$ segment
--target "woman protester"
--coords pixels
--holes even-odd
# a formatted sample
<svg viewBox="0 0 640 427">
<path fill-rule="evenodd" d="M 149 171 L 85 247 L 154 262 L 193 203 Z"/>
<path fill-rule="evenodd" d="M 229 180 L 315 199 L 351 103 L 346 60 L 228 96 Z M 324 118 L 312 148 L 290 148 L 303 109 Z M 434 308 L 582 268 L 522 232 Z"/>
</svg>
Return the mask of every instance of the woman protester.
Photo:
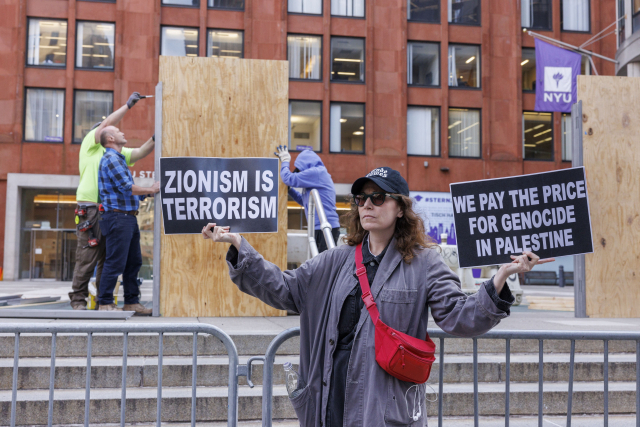
<svg viewBox="0 0 640 427">
<path fill-rule="evenodd" d="M 352 190 L 354 204 L 346 218 L 348 231 L 346 244 L 318 255 L 294 270 L 283 271 L 263 258 L 244 238 L 225 227 L 209 224 L 201 230 L 205 239 L 232 244 L 226 256 L 231 278 L 240 290 L 258 298 L 275 308 L 294 311 L 300 314 L 300 359 L 299 372 L 303 389 L 291 399 L 302 427 L 380 426 L 395 425 L 426 426 L 425 389 L 423 385 L 402 381 L 381 368 L 376 359 L 376 328 L 362 299 L 362 289 L 356 271 L 356 251 L 361 251 L 366 276 L 381 320 L 397 332 L 422 339 L 427 335 L 428 307 L 436 323 L 445 333 L 472 338 L 488 331 L 509 315 L 513 297 L 505 281 L 512 274 L 529 271 L 537 264 L 548 263 L 529 251 L 512 257 L 513 262 L 501 266 L 495 276 L 481 285 L 476 295 L 468 296 L 462 292 L 459 279 L 442 260 L 434 244 L 427 240 L 422 220 L 413 210 L 407 182 L 396 170 L 381 166 L 353 183 Z"/>
</svg>

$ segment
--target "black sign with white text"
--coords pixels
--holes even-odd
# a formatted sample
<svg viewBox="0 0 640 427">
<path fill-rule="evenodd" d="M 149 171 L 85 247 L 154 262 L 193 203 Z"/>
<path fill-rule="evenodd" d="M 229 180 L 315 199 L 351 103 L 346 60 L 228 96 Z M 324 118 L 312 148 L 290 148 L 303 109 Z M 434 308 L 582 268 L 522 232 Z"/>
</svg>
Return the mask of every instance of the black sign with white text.
<svg viewBox="0 0 640 427">
<path fill-rule="evenodd" d="M 220 226 L 230 226 L 230 232 L 241 233 L 274 233 L 278 231 L 278 159 L 264 158 L 220 158 L 170 157 L 160 159 L 161 187 L 161 194 L 164 230 L 165 234 L 199 234 L 207 223 L 215 223 Z"/>
<path fill-rule="evenodd" d="M 512 262 L 510 255 L 521 255 L 523 251 L 532 251 L 542 258 L 566 256 L 593 252 L 591 225 L 584 167 L 512 177 L 450 184 L 460 267 L 474 267 Z"/>
</svg>

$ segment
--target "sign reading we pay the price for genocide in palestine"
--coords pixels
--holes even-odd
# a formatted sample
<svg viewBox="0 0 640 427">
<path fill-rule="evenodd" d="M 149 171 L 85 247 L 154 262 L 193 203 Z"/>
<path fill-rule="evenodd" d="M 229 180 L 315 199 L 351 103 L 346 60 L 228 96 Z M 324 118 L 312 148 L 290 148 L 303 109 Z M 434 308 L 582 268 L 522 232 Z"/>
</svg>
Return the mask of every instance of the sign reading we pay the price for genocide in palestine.
<svg viewBox="0 0 640 427">
<path fill-rule="evenodd" d="M 591 226 L 584 167 L 535 174 L 452 184 L 451 190 L 460 267 L 474 267 L 512 262 L 510 255 L 521 255 L 523 251 L 532 251 L 542 258 L 555 257 L 593 252 Z"/>
<path fill-rule="evenodd" d="M 241 233 L 274 233 L 278 231 L 278 159 L 262 158 L 216 158 L 174 157 L 160 159 L 161 183 L 161 194 L 164 230 L 165 234 L 199 234 L 207 223 L 215 223 L 220 226 L 230 226 L 230 232 Z"/>
</svg>

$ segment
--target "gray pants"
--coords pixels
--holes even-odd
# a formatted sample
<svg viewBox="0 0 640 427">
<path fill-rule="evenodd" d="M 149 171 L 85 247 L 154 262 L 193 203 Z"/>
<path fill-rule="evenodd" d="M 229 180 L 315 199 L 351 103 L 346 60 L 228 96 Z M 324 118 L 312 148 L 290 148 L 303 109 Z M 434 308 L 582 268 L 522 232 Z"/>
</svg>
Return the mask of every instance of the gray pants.
<svg viewBox="0 0 640 427">
<path fill-rule="evenodd" d="M 92 230 L 95 237 L 99 239 L 99 244 L 94 247 L 86 247 L 91 234 L 89 230 L 83 232 L 77 231 L 77 241 L 76 262 L 74 271 L 72 287 L 73 291 L 69 293 L 70 303 L 72 306 L 77 305 L 86 305 L 86 299 L 89 295 L 88 288 L 88 284 L 97 265 L 96 280 L 96 289 L 99 289 L 100 278 L 105 259 L 106 251 L 105 241 L 101 234 L 99 224 L 99 214 L 97 206 L 88 206 L 86 217 L 81 217 L 81 221 L 91 221 L 94 225 Z"/>
</svg>

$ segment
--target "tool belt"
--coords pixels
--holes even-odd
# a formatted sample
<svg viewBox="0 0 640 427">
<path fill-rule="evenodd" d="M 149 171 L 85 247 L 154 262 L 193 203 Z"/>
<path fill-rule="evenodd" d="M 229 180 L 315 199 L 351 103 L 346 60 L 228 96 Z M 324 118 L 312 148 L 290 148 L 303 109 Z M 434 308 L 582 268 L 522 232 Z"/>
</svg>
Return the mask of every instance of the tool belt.
<svg viewBox="0 0 640 427">
<path fill-rule="evenodd" d="M 89 233 L 87 245 L 82 248 L 92 247 L 91 248 L 98 246 L 100 241 L 98 237 L 97 238 L 93 230 L 93 229 L 98 219 L 97 215 L 93 221 L 89 220 L 81 221 L 80 218 L 86 218 L 88 209 L 99 209 L 101 205 L 90 204 L 78 203 L 78 204 L 75 210 L 77 227 L 76 227 L 78 232 L 87 232 Z"/>
<path fill-rule="evenodd" d="M 355 255 L 356 271 L 362 290 L 362 297 L 375 327 L 375 350 L 376 360 L 381 368 L 394 377 L 404 381 L 420 384 L 426 382 L 429 377 L 432 365 L 435 360 L 435 345 L 427 333 L 425 340 L 421 340 L 393 329 L 381 321 L 379 311 L 371 293 L 365 268 L 362 262 L 362 242 L 356 248 Z"/>
</svg>

